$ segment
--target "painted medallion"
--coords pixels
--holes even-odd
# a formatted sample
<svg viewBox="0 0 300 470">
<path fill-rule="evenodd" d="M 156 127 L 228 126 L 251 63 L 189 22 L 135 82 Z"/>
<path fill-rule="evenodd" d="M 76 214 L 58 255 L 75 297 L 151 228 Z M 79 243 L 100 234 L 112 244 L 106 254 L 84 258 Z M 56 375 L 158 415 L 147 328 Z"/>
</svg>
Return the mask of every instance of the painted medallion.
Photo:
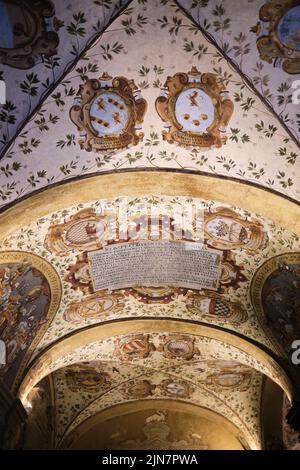
<svg viewBox="0 0 300 470">
<path fill-rule="evenodd" d="M 54 5 L 51 0 L 1 0 L 0 5 L 0 63 L 19 69 L 28 69 L 57 53 L 57 47 L 59 43 L 58 29 L 64 24 L 56 18 Z"/>
<path fill-rule="evenodd" d="M 279 3 L 278 0 L 270 0 L 262 6 L 259 13 L 259 17 L 260 21 L 250 30 L 258 35 L 257 46 L 261 59 L 275 66 L 281 67 L 286 73 L 293 74 L 300 74 L 300 8 L 298 0 L 283 0 Z"/>
<path fill-rule="evenodd" d="M 133 145 L 137 145 L 143 138 L 143 133 L 139 131 L 145 115 L 147 106 L 146 101 L 142 98 L 141 93 L 133 81 L 124 77 L 118 77 L 112 78 L 105 72 L 98 80 L 90 79 L 80 86 L 79 92 L 80 98 L 76 98 L 75 102 L 70 111 L 70 115 L 71 119 L 77 127 L 80 133 L 84 138 L 79 140 L 80 147 L 88 151 L 105 152 L 112 152 L 126 148 Z"/>
</svg>

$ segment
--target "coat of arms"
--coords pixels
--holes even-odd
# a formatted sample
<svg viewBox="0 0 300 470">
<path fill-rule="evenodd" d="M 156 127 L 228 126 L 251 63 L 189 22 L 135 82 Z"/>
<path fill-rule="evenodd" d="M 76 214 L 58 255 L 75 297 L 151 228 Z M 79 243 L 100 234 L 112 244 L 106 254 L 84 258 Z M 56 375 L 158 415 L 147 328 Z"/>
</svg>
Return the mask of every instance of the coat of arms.
<svg viewBox="0 0 300 470">
<path fill-rule="evenodd" d="M 143 132 L 137 132 L 141 127 L 147 106 L 146 102 L 142 97 L 140 92 L 133 81 L 121 76 L 112 78 L 105 72 L 98 80 L 94 79 L 87 80 L 84 85 L 81 85 L 78 94 L 79 95 L 70 111 L 71 120 L 74 122 L 83 138 L 79 141 L 81 148 L 88 151 L 105 152 L 111 152 L 123 149 L 137 144 L 143 139 Z"/>
<path fill-rule="evenodd" d="M 247 311 L 238 303 L 234 303 L 226 299 L 220 294 L 211 291 L 207 293 L 189 293 L 186 300 L 186 306 L 189 312 L 198 316 L 199 316 L 199 319 L 205 318 L 213 320 L 220 320 L 231 324 L 238 325 L 247 321 L 248 317 Z"/>
<path fill-rule="evenodd" d="M 158 113 L 168 129 L 163 131 L 163 138 L 170 143 L 175 143 L 184 147 L 199 147 L 203 148 L 220 147 L 226 143 L 227 137 L 223 134 L 232 115 L 234 106 L 232 101 L 228 97 L 223 83 L 216 74 L 199 72 L 195 66 L 189 73 L 178 73 L 173 76 L 168 78 L 162 91 L 160 96 L 156 99 L 156 108 Z"/>
<path fill-rule="evenodd" d="M 64 256 L 72 250 L 96 250 L 102 248 L 105 237 L 107 225 L 105 215 L 98 215 L 95 210 L 91 208 L 87 208 L 79 211 L 68 219 L 61 223 L 57 220 L 54 220 L 50 226 L 43 245 L 52 253 L 54 253 L 60 256 Z"/>
<path fill-rule="evenodd" d="M 258 35 L 257 45 L 261 59 L 266 61 L 275 66 L 281 66 L 286 73 L 292 74 L 296 74 L 300 73 L 300 6 L 298 0 L 283 0 L 279 3 L 278 0 L 270 0 L 261 7 L 259 14 L 260 22 L 250 30 Z"/>
<path fill-rule="evenodd" d="M 68 322 L 75 324 L 80 323 L 85 320 L 99 320 L 105 316 L 112 313 L 116 314 L 121 311 L 122 311 L 125 305 L 123 295 L 118 293 L 109 293 L 104 291 L 104 292 L 94 294 L 78 302 L 71 303 L 64 311 L 63 318 Z"/>
<path fill-rule="evenodd" d="M 195 355 L 200 355 L 200 351 L 195 345 L 195 339 L 185 335 L 175 335 L 165 336 L 165 335 L 161 338 L 164 342 L 164 344 L 160 346 L 158 350 L 163 352 L 165 357 L 171 359 L 178 358 L 187 360 L 191 360 Z"/>
<path fill-rule="evenodd" d="M 266 248 L 268 241 L 268 236 L 266 232 L 264 232 L 262 224 L 257 220 L 250 221 L 243 218 L 232 210 L 227 208 L 217 208 L 215 212 L 205 212 L 204 227 L 205 239 L 206 237 L 208 245 L 221 250 L 244 249 L 248 252 L 256 252 L 257 250 Z"/>
<path fill-rule="evenodd" d="M 122 360 L 126 361 L 130 361 L 136 359 L 140 359 L 147 358 L 151 352 L 155 351 L 155 347 L 149 338 L 149 335 L 139 334 L 141 335 L 128 336 L 124 338 L 118 338 L 115 344 L 116 348 L 115 349 L 114 355 Z"/>
<path fill-rule="evenodd" d="M 56 31 L 64 24 L 55 17 L 54 18 L 55 10 L 52 0 L 4 0 L 0 2 L 0 62 L 9 66 L 21 69 L 27 69 L 32 67 L 43 60 L 44 57 L 50 57 L 57 53 L 57 47 L 59 43 L 59 38 Z"/>
</svg>

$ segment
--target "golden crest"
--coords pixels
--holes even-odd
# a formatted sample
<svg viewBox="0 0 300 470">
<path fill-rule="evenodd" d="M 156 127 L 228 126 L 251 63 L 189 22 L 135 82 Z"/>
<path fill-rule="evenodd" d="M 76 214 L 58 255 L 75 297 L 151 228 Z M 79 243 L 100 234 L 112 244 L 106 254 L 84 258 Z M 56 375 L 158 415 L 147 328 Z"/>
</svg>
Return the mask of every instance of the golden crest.
<svg viewBox="0 0 300 470">
<path fill-rule="evenodd" d="M 298 0 L 283 0 L 279 2 L 276 0 L 270 0 L 261 7 L 259 14 L 260 21 L 257 26 L 250 29 L 258 35 L 257 45 L 261 59 L 275 66 L 281 66 L 286 73 L 293 74 L 300 74 L 300 6 Z"/>
<path fill-rule="evenodd" d="M 103 242 L 106 232 L 106 225 L 105 216 L 96 214 L 95 209 L 87 208 L 89 209 L 84 209 L 71 216 L 69 221 L 62 223 L 54 221 L 49 228 L 44 243 L 45 248 L 59 256 L 64 256 L 74 249 L 82 251 L 83 250 L 96 250 L 103 247 Z"/>
<path fill-rule="evenodd" d="M 175 335 L 165 336 L 165 335 L 161 338 L 165 343 L 159 346 L 158 351 L 162 351 L 164 356 L 169 359 L 178 358 L 187 360 L 191 360 L 195 355 L 200 355 L 200 351 L 195 345 L 195 338 L 192 338 L 186 335 Z"/>
<path fill-rule="evenodd" d="M 71 119 L 77 127 L 80 133 L 84 138 L 79 141 L 81 148 L 88 151 L 105 152 L 111 152 L 126 148 L 133 145 L 137 145 L 143 138 L 143 132 L 136 133 L 141 127 L 147 107 L 147 103 L 142 97 L 140 92 L 133 81 L 121 76 L 112 78 L 105 72 L 98 80 L 94 79 L 90 79 L 80 86 L 78 94 L 79 96 L 70 111 L 70 115 Z"/>
<path fill-rule="evenodd" d="M 173 76 L 168 78 L 162 91 L 160 96 L 156 99 L 156 109 L 168 130 L 163 131 L 163 138 L 170 143 L 175 143 L 184 147 L 199 147 L 203 148 L 220 147 L 226 143 L 227 138 L 223 133 L 232 115 L 234 106 L 232 101 L 226 97 L 226 92 L 224 84 L 216 74 L 199 72 L 195 66 L 189 73 L 178 73 Z"/>
<path fill-rule="evenodd" d="M 242 248 L 249 252 L 255 252 L 264 249 L 267 245 L 268 241 L 268 237 L 267 233 L 263 231 L 263 227 L 261 223 L 255 220 L 253 221 L 245 220 L 231 209 L 223 208 L 218 208 L 213 212 L 205 212 L 204 219 L 204 229 L 205 239 L 207 239 L 207 244 L 215 248 L 223 250 L 228 250 Z"/>
<path fill-rule="evenodd" d="M 122 339 L 118 338 L 115 343 L 116 347 L 114 355 L 123 360 L 128 361 L 136 359 L 140 359 L 147 358 L 151 352 L 155 350 L 155 347 L 149 339 L 149 335 L 141 334 L 127 337 Z"/>
<path fill-rule="evenodd" d="M 79 302 L 73 302 L 68 306 L 63 315 L 65 321 L 76 324 L 86 320 L 99 320 L 103 317 L 113 312 L 115 314 L 123 310 L 125 305 L 124 300 L 124 296 L 119 293 L 98 292 Z"/>
<path fill-rule="evenodd" d="M 204 318 L 213 320 L 214 319 L 219 320 L 233 324 L 238 325 L 247 321 L 248 317 L 247 311 L 239 304 L 227 300 L 220 294 L 211 291 L 208 293 L 189 293 L 186 299 L 186 307 L 190 312 L 199 316 L 199 319 Z"/>
<path fill-rule="evenodd" d="M 0 47 L 0 63 L 19 69 L 29 69 L 38 63 L 43 61 L 43 58 L 49 58 L 57 53 L 57 47 L 59 43 L 59 38 L 56 31 L 64 24 L 54 17 L 55 11 L 53 2 L 50 0 L 3 0 L 0 4 L 0 28 L 1 32 Z"/>
</svg>

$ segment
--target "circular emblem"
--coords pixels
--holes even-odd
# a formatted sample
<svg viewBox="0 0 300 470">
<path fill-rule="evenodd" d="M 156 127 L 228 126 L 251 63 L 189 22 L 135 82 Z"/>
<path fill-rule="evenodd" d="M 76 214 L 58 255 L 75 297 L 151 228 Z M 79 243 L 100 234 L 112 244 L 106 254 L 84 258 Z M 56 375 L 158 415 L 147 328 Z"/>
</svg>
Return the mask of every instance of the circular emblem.
<svg viewBox="0 0 300 470">
<path fill-rule="evenodd" d="M 213 124 L 215 117 L 215 109 L 211 97 L 201 89 L 197 87 L 190 87 L 178 95 L 175 104 L 175 113 L 176 119 L 184 131 L 195 133 L 201 133 L 206 132 L 209 127 Z"/>
<path fill-rule="evenodd" d="M 216 384 L 226 388 L 236 387 L 242 383 L 244 376 L 242 373 L 224 373 L 214 377 L 214 381 Z"/>
<path fill-rule="evenodd" d="M 300 51 L 300 6 L 295 6 L 289 10 L 279 19 L 278 24 L 276 29 L 278 38 L 282 45 L 288 48 L 288 49 Z"/>
<path fill-rule="evenodd" d="M 126 394 L 134 398 L 144 398 L 150 395 L 152 395 L 152 391 L 153 387 L 151 383 L 147 380 L 141 380 L 131 384 L 130 383 L 126 389 Z"/>
<path fill-rule="evenodd" d="M 93 100 L 90 106 L 90 119 L 93 130 L 100 136 L 120 135 L 127 126 L 129 119 L 129 113 L 127 105 L 125 101 L 118 93 L 109 91 L 103 91 Z"/>
<path fill-rule="evenodd" d="M 189 388 L 187 384 L 180 382 L 170 382 L 164 384 L 164 389 L 167 394 L 172 396 L 181 397 L 185 397 L 189 396 Z"/>
<path fill-rule="evenodd" d="M 179 357 L 183 357 L 192 352 L 193 348 L 193 343 L 188 343 L 187 341 L 179 340 L 170 340 L 166 345 L 166 349 L 174 356 Z"/>
<path fill-rule="evenodd" d="M 240 371 L 228 370 L 220 373 L 211 375 L 207 377 L 206 381 L 206 385 L 211 386 L 218 388 L 233 389 L 246 390 L 249 388 L 251 381 L 251 373 L 248 371 Z"/>
<path fill-rule="evenodd" d="M 102 297 L 104 298 L 94 299 L 89 300 L 91 301 L 86 301 L 83 305 L 79 307 L 79 312 L 77 313 L 83 317 L 89 317 L 87 318 L 97 317 L 102 314 L 107 313 L 107 311 L 112 309 L 114 307 L 115 303 L 112 297 Z"/>
</svg>

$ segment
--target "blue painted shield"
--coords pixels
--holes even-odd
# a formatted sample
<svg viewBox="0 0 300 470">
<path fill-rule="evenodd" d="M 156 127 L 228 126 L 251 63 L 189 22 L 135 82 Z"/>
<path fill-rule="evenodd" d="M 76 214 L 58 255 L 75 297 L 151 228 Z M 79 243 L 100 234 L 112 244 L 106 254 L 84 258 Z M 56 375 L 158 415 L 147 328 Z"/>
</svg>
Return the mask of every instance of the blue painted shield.
<svg viewBox="0 0 300 470">
<path fill-rule="evenodd" d="M 279 21 L 277 28 L 278 37 L 281 43 L 288 48 L 300 51 L 300 6 L 296 6 L 285 13 Z"/>
<path fill-rule="evenodd" d="M 119 135 L 126 129 L 129 119 L 129 113 L 127 105 L 124 99 L 117 93 L 109 91 L 104 91 L 94 99 L 90 108 L 90 114 L 91 126 L 99 136 Z"/>
<path fill-rule="evenodd" d="M 205 133 L 215 120 L 215 109 L 211 97 L 201 89 L 196 87 L 192 87 L 183 91 L 177 98 L 175 105 L 175 115 L 178 123 L 182 126 L 182 130 L 194 133 Z"/>
<path fill-rule="evenodd" d="M 4 1 L 0 1 L 0 48 L 11 49 L 22 47 L 31 42 L 36 32 L 36 27 L 34 19 L 29 10 L 13 3 L 9 3 Z"/>
</svg>

